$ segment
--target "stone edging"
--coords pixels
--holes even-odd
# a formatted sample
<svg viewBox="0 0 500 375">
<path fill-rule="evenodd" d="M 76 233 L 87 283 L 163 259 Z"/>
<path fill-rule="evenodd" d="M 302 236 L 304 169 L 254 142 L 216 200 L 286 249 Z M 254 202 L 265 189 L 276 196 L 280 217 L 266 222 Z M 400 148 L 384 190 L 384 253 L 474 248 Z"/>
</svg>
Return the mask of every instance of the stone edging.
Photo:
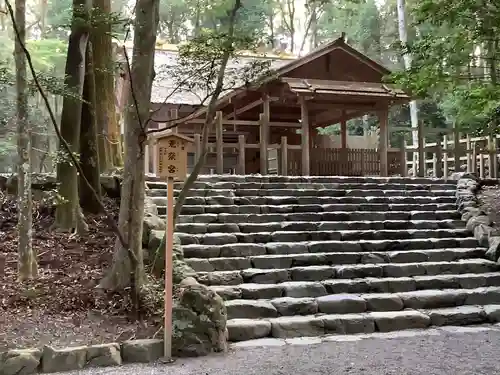
<svg viewBox="0 0 500 375">
<path fill-rule="evenodd" d="M 474 236 L 478 241 L 480 246 L 488 248 L 485 255 L 489 259 L 498 263 L 500 256 L 500 236 L 494 228 L 492 222 L 484 210 L 481 209 L 477 195 L 483 186 L 491 183 L 498 184 L 499 181 L 481 180 L 473 174 L 469 173 L 465 173 L 458 179 L 456 195 L 457 200 L 458 212 L 462 215 L 461 219 L 466 222 L 466 228 L 473 232 Z"/>
<path fill-rule="evenodd" d="M 100 367 L 107 366 L 116 366 L 125 363 L 145 363 L 152 362 L 159 359 L 163 356 L 163 340 L 155 339 L 144 339 L 142 340 L 136 340 L 126 341 L 122 343 L 112 343 L 88 346 L 72 347 L 57 349 L 47 346 L 42 349 L 37 348 L 33 349 L 13 349 L 0 354 L 0 375 L 26 375 L 41 372 L 47 373 L 78 370 L 88 366 Z"/>
</svg>

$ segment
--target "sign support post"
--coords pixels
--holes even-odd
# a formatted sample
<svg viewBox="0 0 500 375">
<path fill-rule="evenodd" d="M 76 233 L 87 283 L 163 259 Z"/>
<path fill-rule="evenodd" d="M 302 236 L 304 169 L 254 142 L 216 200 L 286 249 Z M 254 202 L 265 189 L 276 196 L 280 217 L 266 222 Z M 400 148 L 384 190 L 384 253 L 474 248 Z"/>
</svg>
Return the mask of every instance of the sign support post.
<svg viewBox="0 0 500 375">
<path fill-rule="evenodd" d="M 159 177 L 167 181 L 167 220 L 165 232 L 165 242 L 164 303 L 164 362 L 172 362 L 173 300 L 173 258 L 174 236 L 174 179 L 182 181 L 186 178 L 187 172 L 187 160 L 188 144 L 192 144 L 193 140 L 187 137 L 168 131 L 168 132 L 157 136 L 156 151 L 158 163 L 156 172 Z"/>
<path fill-rule="evenodd" d="M 166 360 L 171 360 L 172 356 L 172 313 L 173 289 L 173 250 L 174 218 L 173 212 L 174 210 L 174 188 L 173 190 L 174 180 L 172 177 L 167 177 L 167 219 L 166 232 L 165 267 L 165 279 L 164 324 L 164 356 Z"/>
</svg>

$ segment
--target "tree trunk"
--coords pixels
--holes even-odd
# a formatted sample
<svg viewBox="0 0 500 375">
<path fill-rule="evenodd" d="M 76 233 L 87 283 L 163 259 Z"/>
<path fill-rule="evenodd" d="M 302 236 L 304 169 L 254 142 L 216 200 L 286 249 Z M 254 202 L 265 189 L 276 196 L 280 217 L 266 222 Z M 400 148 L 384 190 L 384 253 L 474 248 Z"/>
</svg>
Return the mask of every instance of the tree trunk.
<svg viewBox="0 0 500 375">
<path fill-rule="evenodd" d="M 99 136 L 99 154 L 102 172 L 108 171 L 113 167 L 122 166 L 123 164 L 120 134 L 120 127 L 115 106 L 114 75 L 114 56 L 112 42 L 112 25 L 108 22 L 97 25 L 95 24 L 91 38 L 93 49 L 97 101 L 95 109 Z M 111 10 L 110 0 L 93 0 L 93 5 L 95 10 L 102 13 L 102 17 L 109 17 Z"/>
<path fill-rule="evenodd" d="M 156 39 L 156 34 L 159 18 L 158 14 L 159 0 L 138 0 L 136 7 L 133 54 L 131 70 L 131 88 L 128 92 L 128 104 L 125 114 L 125 161 L 118 226 L 128 242 L 128 249 L 124 248 L 120 242 L 116 240 L 112 266 L 105 278 L 101 281 L 100 287 L 109 290 L 121 290 L 129 286 L 137 293 L 144 280 L 144 269 L 142 249 L 142 230 L 144 215 L 145 181 L 144 152 L 146 136 L 144 124 L 149 115 Z"/>
<path fill-rule="evenodd" d="M 408 44 L 407 28 L 405 6 L 405 0 L 397 0 L 398 24 L 399 35 L 401 43 L 404 45 Z M 410 112 L 411 128 L 418 128 L 418 108 L 416 100 L 412 100 L 409 104 Z M 405 53 L 403 57 L 404 61 L 405 69 L 410 69 L 412 62 L 412 58 L 409 53 Z M 418 144 L 418 131 L 414 130 L 412 133 L 412 143 L 414 146 Z"/>
<path fill-rule="evenodd" d="M 18 211 L 19 215 L 18 222 L 18 277 L 20 282 L 37 276 L 37 266 L 36 255 L 32 247 L 32 206 L 31 183 L 31 133 L 28 121 L 28 113 L 26 57 L 22 48 L 25 43 L 26 26 L 25 15 L 25 11 L 26 5 L 25 0 L 17 0 L 15 4 L 15 19 L 19 35 L 19 39 L 16 38 L 15 49 L 16 80 L 17 96 L 17 135 L 18 139 L 17 143 L 18 161 Z"/>
<path fill-rule="evenodd" d="M 61 135 L 70 148 L 72 153 L 78 153 L 80 133 L 83 89 L 85 74 L 85 53 L 89 36 L 88 27 L 82 21 L 87 16 L 83 13 L 88 10 L 88 4 L 83 0 L 73 0 L 73 16 L 71 33 L 69 39 L 65 73 L 65 82 L 66 88 L 72 95 L 64 95 L 60 126 Z M 57 207 L 54 228 L 64 231 L 74 230 L 77 234 L 88 230 L 79 204 L 77 169 L 69 159 L 69 155 L 65 155 L 65 160 L 57 164 L 58 193 L 62 200 Z M 60 144 L 60 148 L 65 154 L 65 150 Z"/>
<path fill-rule="evenodd" d="M 95 80 L 93 63 L 92 46 L 89 41 L 86 51 L 85 80 L 84 79 L 83 100 L 81 116 L 80 151 L 80 161 L 85 180 L 82 175 L 79 176 L 79 197 L 80 205 L 83 211 L 96 214 L 101 211 L 100 198 L 101 200 L 100 170 L 97 137 L 97 124 L 94 110 L 96 101 Z M 90 183 L 92 188 L 90 188 L 85 179 Z M 98 195 L 100 197 L 95 197 L 94 190 Z"/>
</svg>

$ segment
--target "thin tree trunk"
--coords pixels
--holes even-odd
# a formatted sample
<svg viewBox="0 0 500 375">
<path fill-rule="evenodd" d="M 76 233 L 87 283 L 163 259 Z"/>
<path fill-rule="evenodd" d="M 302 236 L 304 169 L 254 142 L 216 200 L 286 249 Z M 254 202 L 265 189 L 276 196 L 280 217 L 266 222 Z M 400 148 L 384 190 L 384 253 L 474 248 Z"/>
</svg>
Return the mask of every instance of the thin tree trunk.
<svg viewBox="0 0 500 375">
<path fill-rule="evenodd" d="M 83 93 L 83 102 L 81 116 L 80 151 L 80 162 L 85 178 L 79 175 L 79 197 L 80 205 L 83 211 L 96 214 L 101 211 L 100 199 L 101 200 L 100 170 L 98 149 L 97 136 L 97 126 L 94 108 L 96 103 L 95 79 L 93 63 L 92 46 L 89 41 L 86 51 L 86 64 L 85 68 L 86 72 L 85 77 Z M 85 179 L 93 185 L 91 190 L 85 180 Z M 100 196 L 96 197 L 92 189 Z"/>
<path fill-rule="evenodd" d="M 398 24 L 398 28 L 400 40 L 403 45 L 406 45 L 408 42 L 407 29 L 405 5 L 405 0 L 397 0 Z M 410 116 L 411 124 L 412 128 L 418 128 L 418 109 L 417 102 L 414 100 L 409 103 L 410 111 Z M 405 53 L 403 57 L 404 61 L 405 69 L 410 69 L 412 62 L 412 58 L 409 53 Z M 418 131 L 414 130 L 412 133 L 412 143 L 414 146 L 418 144 Z"/>
<path fill-rule="evenodd" d="M 109 290 L 121 290 L 129 286 L 137 293 L 144 280 L 144 269 L 142 249 L 142 235 L 144 214 L 145 182 L 144 152 L 146 137 L 144 123 L 149 115 L 152 84 L 154 71 L 153 69 L 158 21 L 159 0 L 138 0 L 136 7 L 133 54 L 131 70 L 131 87 L 128 94 L 128 104 L 125 116 L 125 161 L 118 226 L 120 230 L 128 240 L 129 249 L 125 249 L 120 242 L 116 240 L 112 266 L 105 278 L 101 281 L 100 287 Z"/>
<path fill-rule="evenodd" d="M 213 127 L 217 101 L 223 89 L 224 79 L 224 74 L 230 57 L 231 57 L 235 25 L 237 13 L 241 6 L 241 0 L 235 0 L 235 2 L 230 15 L 227 36 L 224 53 L 221 59 L 221 64 L 219 69 L 215 88 L 208 105 L 202 132 L 202 137 L 201 154 L 191 173 L 184 184 L 182 189 L 177 198 L 174 210 L 174 224 L 180 214 L 182 207 L 189 192 L 194 183 L 197 179 L 200 172 L 204 165 L 205 165 L 208 151 L 208 140 L 211 128 Z"/>
<path fill-rule="evenodd" d="M 19 35 L 19 39 L 16 38 L 15 49 L 16 80 L 17 96 L 17 135 L 18 139 L 17 143 L 18 163 L 18 216 L 18 277 L 20 282 L 37 276 L 37 266 L 36 255 L 32 247 L 32 206 L 31 183 L 31 133 L 28 121 L 27 79 L 26 58 L 22 47 L 25 43 L 26 24 L 25 17 L 25 11 L 26 5 L 25 0 L 17 0 L 15 4 L 15 18 Z"/>
<path fill-rule="evenodd" d="M 84 11 L 88 11 L 88 4 L 83 0 L 73 0 L 73 17 L 71 33 L 69 39 L 65 73 L 65 85 L 72 94 L 64 96 L 63 101 L 60 130 L 62 137 L 68 144 L 73 153 L 79 153 L 82 100 L 85 72 L 85 53 L 89 35 L 87 26 L 82 23 L 86 16 Z M 66 155 L 65 159 L 57 165 L 58 194 L 63 200 L 57 205 L 54 229 L 65 231 L 75 230 L 76 233 L 87 232 L 87 227 L 79 203 L 77 170 Z M 60 151 L 65 149 L 60 146 Z"/>
</svg>

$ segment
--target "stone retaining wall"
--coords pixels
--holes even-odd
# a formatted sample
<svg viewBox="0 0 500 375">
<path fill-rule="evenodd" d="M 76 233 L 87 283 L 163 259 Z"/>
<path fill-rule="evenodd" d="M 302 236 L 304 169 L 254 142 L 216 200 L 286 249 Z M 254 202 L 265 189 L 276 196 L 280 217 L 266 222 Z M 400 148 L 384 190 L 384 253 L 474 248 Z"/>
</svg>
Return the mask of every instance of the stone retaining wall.
<svg viewBox="0 0 500 375">
<path fill-rule="evenodd" d="M 481 209 L 477 195 L 483 185 L 489 182 L 489 181 L 483 181 L 473 174 L 465 173 L 459 178 L 456 193 L 458 210 L 462 215 L 462 220 L 466 222 L 466 228 L 474 233 L 474 237 L 478 240 L 480 246 L 487 248 L 485 256 L 492 261 L 498 262 L 500 255 L 500 236 L 497 231 L 493 228 L 493 223 L 485 211 Z M 497 184 L 499 181 L 491 181 Z"/>
</svg>

